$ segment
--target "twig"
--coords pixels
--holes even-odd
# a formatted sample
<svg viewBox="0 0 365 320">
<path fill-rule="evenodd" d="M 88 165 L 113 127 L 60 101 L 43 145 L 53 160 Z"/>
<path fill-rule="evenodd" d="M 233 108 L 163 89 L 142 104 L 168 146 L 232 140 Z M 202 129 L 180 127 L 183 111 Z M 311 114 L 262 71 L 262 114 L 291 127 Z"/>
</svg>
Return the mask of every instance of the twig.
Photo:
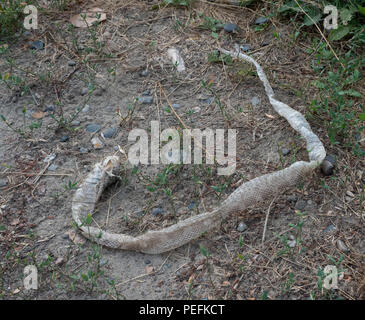
<svg viewBox="0 0 365 320">
<path fill-rule="evenodd" d="M 271 207 L 276 198 L 276 196 L 271 202 L 267 211 L 267 212 L 265 220 L 263 233 L 262 240 L 262 244 L 264 243 L 265 239 L 265 237 L 267 226 L 269 216 Z"/>
</svg>

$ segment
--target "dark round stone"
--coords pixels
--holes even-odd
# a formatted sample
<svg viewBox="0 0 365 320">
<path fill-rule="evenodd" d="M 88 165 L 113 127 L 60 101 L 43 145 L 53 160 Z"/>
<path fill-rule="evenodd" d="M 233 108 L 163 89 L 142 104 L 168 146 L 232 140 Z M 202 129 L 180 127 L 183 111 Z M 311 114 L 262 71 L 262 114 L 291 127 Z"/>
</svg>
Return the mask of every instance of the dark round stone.
<svg viewBox="0 0 365 320">
<path fill-rule="evenodd" d="M 30 48 L 36 50 L 43 50 L 44 48 L 44 42 L 40 40 L 35 40 L 37 41 L 30 42 Z"/>
<path fill-rule="evenodd" d="M 159 215 L 163 213 L 163 209 L 159 207 L 156 207 L 158 208 L 154 208 L 152 211 L 152 214 L 155 215 Z"/>
<path fill-rule="evenodd" d="M 267 22 L 268 22 L 269 19 L 264 17 L 260 17 L 256 19 L 255 24 L 259 25 L 264 24 Z"/>
<path fill-rule="evenodd" d="M 143 77 L 147 77 L 148 75 L 148 70 L 142 70 L 140 73 L 141 76 Z"/>
<path fill-rule="evenodd" d="M 290 149 L 286 148 L 284 148 L 281 150 L 283 155 L 285 156 L 289 154 L 290 153 Z"/>
<path fill-rule="evenodd" d="M 99 131 L 101 127 L 101 126 L 97 124 L 91 123 L 92 124 L 88 124 L 86 127 L 86 131 L 91 132 L 89 133 L 94 133 Z"/>
<path fill-rule="evenodd" d="M 228 23 L 227 22 L 224 26 L 224 30 L 229 33 L 232 33 L 237 31 L 238 27 L 236 24 Z"/>
<path fill-rule="evenodd" d="M 322 173 L 326 176 L 332 175 L 335 167 L 336 161 L 334 157 L 330 155 L 327 155 L 323 161 L 321 165 L 321 169 Z"/>
<path fill-rule="evenodd" d="M 110 128 L 108 129 L 107 129 L 103 131 L 103 135 L 104 137 L 109 139 L 113 138 L 117 131 L 115 128 Z"/>
</svg>

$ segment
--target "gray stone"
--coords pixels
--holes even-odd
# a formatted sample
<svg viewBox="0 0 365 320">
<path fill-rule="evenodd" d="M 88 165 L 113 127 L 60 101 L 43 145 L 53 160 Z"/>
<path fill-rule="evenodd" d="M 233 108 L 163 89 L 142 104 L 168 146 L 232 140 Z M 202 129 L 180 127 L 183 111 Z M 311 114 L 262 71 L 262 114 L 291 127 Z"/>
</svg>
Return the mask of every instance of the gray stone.
<svg viewBox="0 0 365 320">
<path fill-rule="evenodd" d="M 108 260 L 101 258 L 100 261 L 100 267 L 102 267 L 108 264 Z"/>
<path fill-rule="evenodd" d="M 300 211 L 305 209 L 305 208 L 307 204 L 307 202 L 303 200 L 299 200 L 299 202 L 298 200 L 295 206 L 295 209 L 300 210 Z"/>
<path fill-rule="evenodd" d="M 290 153 L 290 149 L 286 148 L 283 148 L 281 151 L 284 156 L 288 155 Z"/>
<path fill-rule="evenodd" d="M 37 40 L 29 43 L 31 49 L 38 50 L 43 50 L 44 48 L 44 42 L 41 40 Z"/>
<path fill-rule="evenodd" d="M 159 207 L 157 207 L 152 210 L 152 214 L 156 216 L 161 214 L 163 213 L 163 209 Z"/>
<path fill-rule="evenodd" d="M 109 128 L 107 129 L 102 132 L 104 137 L 104 138 L 108 138 L 109 139 L 113 138 L 117 131 L 117 129 L 113 128 Z"/>
<path fill-rule="evenodd" d="M 196 207 L 196 203 L 195 202 L 191 202 L 188 206 L 189 211 L 190 210 L 192 210 Z"/>
<path fill-rule="evenodd" d="M 179 104 L 173 104 L 171 105 L 175 110 L 181 108 L 181 105 Z"/>
<path fill-rule="evenodd" d="M 69 60 L 71 61 L 68 61 L 68 66 L 75 66 L 76 64 L 77 63 L 73 60 Z"/>
<path fill-rule="evenodd" d="M 81 89 L 81 95 L 83 96 L 87 94 L 88 94 L 89 90 L 89 89 L 85 87 Z"/>
<path fill-rule="evenodd" d="M 80 125 L 80 121 L 76 120 L 74 120 L 69 124 L 72 126 L 79 126 Z"/>
<path fill-rule="evenodd" d="M 230 23 L 226 23 L 224 26 L 224 30 L 229 33 L 237 32 L 238 26 L 235 24 Z"/>
<path fill-rule="evenodd" d="M 89 133 L 94 133 L 99 131 L 101 127 L 101 126 L 97 124 L 91 123 L 92 124 L 88 124 L 86 127 L 86 131 L 91 132 Z"/>
<path fill-rule="evenodd" d="M 292 195 L 288 196 L 288 201 L 291 202 L 296 202 L 297 201 L 297 197 L 295 195 Z"/>
<path fill-rule="evenodd" d="M 82 153 L 87 153 L 90 151 L 86 148 L 82 147 L 81 146 L 79 150 L 81 154 Z"/>
<path fill-rule="evenodd" d="M 8 180 L 6 179 L 0 179 L 0 188 L 4 188 L 8 183 Z"/>
<path fill-rule="evenodd" d="M 245 232 L 243 231 L 247 230 L 248 226 L 243 222 L 240 222 L 237 228 L 237 231 L 241 232 Z"/>
<path fill-rule="evenodd" d="M 145 104 L 152 104 L 154 99 L 153 98 L 152 96 L 141 96 L 143 97 L 139 97 L 138 100 L 140 103 Z"/>
<path fill-rule="evenodd" d="M 240 46 L 240 49 L 245 52 L 251 51 L 251 47 L 248 43 L 247 45 L 244 45 Z"/>
<path fill-rule="evenodd" d="M 335 231 L 337 229 L 336 226 L 335 226 L 332 224 L 331 224 L 323 231 L 326 233 L 333 231 Z"/>
<path fill-rule="evenodd" d="M 264 24 L 267 22 L 268 22 L 269 19 L 264 17 L 260 17 L 255 20 L 255 24 L 259 25 Z"/>
<path fill-rule="evenodd" d="M 90 106 L 89 105 L 85 105 L 83 109 L 82 110 L 83 113 L 85 113 L 89 112 L 90 108 Z"/>
<path fill-rule="evenodd" d="M 256 96 L 254 96 L 250 101 L 250 102 L 252 105 L 253 106 L 258 106 L 256 105 L 260 104 L 260 99 Z"/>
<path fill-rule="evenodd" d="M 144 96 L 149 96 L 150 94 L 150 90 L 145 90 L 144 93 L 143 91 L 141 95 Z"/>
<path fill-rule="evenodd" d="M 149 259 L 145 259 L 144 263 L 145 261 L 145 264 L 149 265 L 147 264 L 151 264 L 151 261 Z"/>
<path fill-rule="evenodd" d="M 69 139 L 69 137 L 65 135 L 66 136 L 62 136 L 60 139 L 61 142 L 67 142 Z"/>
<path fill-rule="evenodd" d="M 43 112 L 54 112 L 55 110 L 55 109 L 54 105 L 47 105 L 43 110 Z"/>
<path fill-rule="evenodd" d="M 296 240 L 294 239 L 290 239 L 292 240 L 288 240 L 288 242 L 287 242 L 289 247 L 292 248 L 294 248 L 296 245 Z"/>
<path fill-rule="evenodd" d="M 48 168 L 49 171 L 56 171 L 58 167 L 57 165 L 53 164 L 51 164 Z"/>
<path fill-rule="evenodd" d="M 148 76 L 148 71 L 146 68 L 144 71 L 143 69 L 140 73 L 141 76 L 144 77 Z"/>
</svg>

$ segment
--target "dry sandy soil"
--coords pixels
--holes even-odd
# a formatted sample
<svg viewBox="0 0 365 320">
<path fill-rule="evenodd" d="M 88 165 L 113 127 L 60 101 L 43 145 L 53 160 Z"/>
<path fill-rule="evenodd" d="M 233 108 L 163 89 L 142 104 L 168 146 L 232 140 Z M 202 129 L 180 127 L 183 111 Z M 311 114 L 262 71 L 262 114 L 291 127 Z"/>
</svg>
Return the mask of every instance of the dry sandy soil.
<svg viewBox="0 0 365 320">
<path fill-rule="evenodd" d="M 114 250 L 98 246 L 85 239 L 71 226 L 71 202 L 74 191 L 96 162 L 116 152 L 118 145 L 127 151 L 132 143 L 128 141 L 128 133 L 134 128 L 148 129 L 152 120 L 159 121 L 161 128 L 181 128 L 181 122 L 169 108 L 164 92 L 187 128 L 237 128 L 237 170 L 231 177 L 217 176 L 215 165 L 140 166 L 137 175 L 132 165 L 126 165 L 119 180 L 105 191 L 94 215 L 94 223 L 107 230 L 119 233 L 138 234 L 169 225 L 175 221 L 210 210 L 223 200 L 242 182 L 287 166 L 298 160 L 308 160 L 304 141 L 271 107 L 260 81 L 249 65 L 213 54 L 218 47 L 233 49 L 234 43 L 251 45 L 251 53 L 264 68 L 279 100 L 306 115 L 309 102 L 319 93 L 310 85 L 317 76 L 310 66 L 313 57 L 305 51 L 311 44 L 305 39 L 291 41 L 292 27 L 273 19 L 255 33 L 255 20 L 263 12 L 199 2 L 190 10 L 172 7 L 157 9 L 154 2 L 135 1 L 113 1 L 93 5 L 105 9 L 108 18 L 96 27 L 70 29 L 67 22 L 75 7 L 62 11 L 56 16 L 40 16 L 39 30 L 20 34 L 17 43 L 10 43 L 7 51 L 0 56 L 0 71 L 19 76 L 20 82 L 7 87 L 2 83 L 0 87 L 0 112 L 8 122 L 0 122 L 0 209 L 0 296 L 4 299 L 344 299 L 361 299 L 365 247 L 364 224 L 363 163 L 344 150 L 330 145 L 325 131 L 317 121 L 308 118 L 314 131 L 324 143 L 328 154 L 335 154 L 337 161 L 334 175 L 326 177 L 318 170 L 293 189 L 285 190 L 275 198 L 254 208 L 235 213 L 218 228 L 171 252 L 156 255 Z M 239 28 L 236 34 L 218 30 L 218 40 L 203 26 L 208 24 L 206 17 L 237 24 Z M 326 290 L 320 285 L 325 265 L 337 265 L 339 275 L 338 290 Z M 39 290 L 25 290 L 23 284 L 23 267 L 34 263 L 38 268 Z M 177 47 L 185 61 L 186 71 L 179 73 L 167 55 L 167 49 Z M 42 40 L 46 46 L 41 50 L 30 50 L 29 42 Z M 90 140 L 98 136 L 104 145 L 96 150 Z M 101 126 L 97 132 L 87 132 L 90 124 Z M 140 97 L 154 98 L 151 103 L 142 103 Z M 44 160 L 52 153 L 56 156 L 49 164 Z M 264 243 L 262 239 L 267 214 L 268 220 Z M 273 35 L 273 29 L 280 33 L 279 39 Z M 31 130 L 28 126 L 42 123 Z M 13 58 L 13 66 L 6 60 Z"/>
</svg>

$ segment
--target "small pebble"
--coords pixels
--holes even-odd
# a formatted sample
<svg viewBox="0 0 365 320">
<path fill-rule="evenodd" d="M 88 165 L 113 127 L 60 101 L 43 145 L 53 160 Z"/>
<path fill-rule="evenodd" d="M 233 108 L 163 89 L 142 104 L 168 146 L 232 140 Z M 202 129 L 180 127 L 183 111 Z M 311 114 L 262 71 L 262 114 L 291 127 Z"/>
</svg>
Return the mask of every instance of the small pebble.
<svg viewBox="0 0 365 320">
<path fill-rule="evenodd" d="M 175 109 L 178 109 L 182 106 L 179 104 L 172 104 L 171 106 Z"/>
<path fill-rule="evenodd" d="M 260 17 L 256 19 L 255 24 L 260 25 L 265 23 L 268 22 L 269 19 L 264 17 Z"/>
<path fill-rule="evenodd" d="M 198 101 L 199 100 L 204 103 L 211 104 L 213 101 L 213 97 L 207 97 L 203 95 L 199 95 L 198 97 Z"/>
<path fill-rule="evenodd" d="M 237 231 L 242 232 L 244 232 L 248 227 L 244 222 L 240 222 L 237 228 Z"/>
<path fill-rule="evenodd" d="M 75 66 L 76 64 L 76 62 L 72 60 L 70 61 L 68 61 L 68 66 Z"/>
<path fill-rule="evenodd" d="M 251 106 L 256 106 L 260 104 L 260 99 L 258 97 L 254 96 L 250 101 L 250 103 L 253 105 Z"/>
<path fill-rule="evenodd" d="M 95 137 L 92 138 L 91 142 L 94 148 L 94 149 L 99 150 L 97 149 L 102 149 L 104 146 L 100 139 L 99 138 L 95 136 Z"/>
<path fill-rule="evenodd" d="M 245 52 L 251 51 L 251 47 L 248 43 L 248 45 L 244 45 L 240 46 L 240 49 Z"/>
<path fill-rule="evenodd" d="M 82 153 L 87 153 L 90 151 L 86 148 L 82 147 L 81 146 L 79 150 L 81 154 Z"/>
<path fill-rule="evenodd" d="M 322 173 L 326 176 L 329 176 L 333 174 L 334 166 L 335 168 L 336 161 L 334 157 L 330 155 L 327 155 L 323 161 L 321 165 L 321 169 Z"/>
<path fill-rule="evenodd" d="M 153 97 L 149 96 L 141 96 L 143 97 L 139 97 L 138 100 L 140 103 L 145 104 L 152 104 L 153 102 Z"/>
<path fill-rule="evenodd" d="M 83 96 L 89 93 L 89 89 L 84 87 L 84 88 L 81 89 L 81 95 Z"/>
<path fill-rule="evenodd" d="M 295 206 L 295 209 L 300 210 L 304 210 L 305 206 L 306 208 L 307 202 L 303 200 L 299 200 L 299 202 L 298 200 Z"/>
<path fill-rule="evenodd" d="M 292 195 L 288 196 L 288 201 L 291 202 L 296 202 L 297 201 L 297 197 L 295 195 Z"/>
<path fill-rule="evenodd" d="M 43 112 L 54 112 L 55 111 L 55 107 L 52 105 L 47 105 L 43 110 Z"/>
<path fill-rule="evenodd" d="M 201 110 L 201 108 L 199 107 L 195 107 L 192 109 L 193 113 L 199 113 Z"/>
<path fill-rule="evenodd" d="M 90 106 L 89 105 L 85 105 L 83 109 L 82 110 L 83 113 L 85 113 L 89 112 L 90 108 Z"/>
<path fill-rule="evenodd" d="M 100 88 L 96 90 L 95 91 L 95 96 L 102 96 L 103 94 L 106 90 L 104 88 Z"/>
<path fill-rule="evenodd" d="M 290 149 L 286 148 L 283 148 L 281 151 L 284 156 L 288 155 L 290 153 Z"/>
<path fill-rule="evenodd" d="M 144 77 L 148 76 L 148 70 L 144 69 L 146 70 L 142 70 L 140 73 L 140 76 Z"/>
<path fill-rule="evenodd" d="M 323 231 L 326 233 L 333 231 L 335 231 L 337 229 L 336 226 L 335 226 L 332 224 L 331 224 Z"/>
<path fill-rule="evenodd" d="M 110 128 L 105 130 L 102 132 L 103 137 L 106 138 L 110 139 L 114 137 L 113 136 L 116 134 L 117 130 L 114 128 Z"/>
<path fill-rule="evenodd" d="M 100 267 L 102 267 L 108 264 L 108 260 L 104 259 L 100 259 Z"/>
<path fill-rule="evenodd" d="M 6 179 L 0 179 L 0 188 L 4 188 L 8 183 L 8 180 Z"/>
<path fill-rule="evenodd" d="M 230 23 L 226 23 L 224 26 L 224 30 L 229 33 L 232 33 L 237 32 L 238 26 L 235 24 Z"/>
<path fill-rule="evenodd" d="M 145 261 L 145 264 L 149 265 L 147 264 L 151 264 L 151 261 L 149 259 L 145 259 L 144 263 Z"/>
<path fill-rule="evenodd" d="M 80 121 L 76 120 L 74 120 L 69 124 L 72 126 L 79 126 L 80 125 Z"/>
<path fill-rule="evenodd" d="M 56 171 L 58 167 L 57 165 L 53 164 L 51 164 L 48 168 L 49 171 Z"/>
<path fill-rule="evenodd" d="M 191 210 L 193 210 L 196 206 L 197 205 L 193 202 L 192 202 L 188 205 L 188 209 Z"/>
<path fill-rule="evenodd" d="M 44 48 L 44 42 L 40 40 L 35 40 L 37 41 L 30 42 L 30 48 L 36 50 L 43 50 Z"/>
<path fill-rule="evenodd" d="M 288 242 L 287 242 L 289 247 L 292 248 L 294 248 L 296 245 L 296 240 L 294 239 L 290 239 L 292 240 L 288 240 Z"/>
<path fill-rule="evenodd" d="M 67 136 L 62 136 L 60 139 L 61 142 L 67 142 L 69 139 L 69 137 Z"/>
<path fill-rule="evenodd" d="M 155 207 L 152 211 L 152 214 L 156 216 L 163 213 L 163 212 L 162 208 L 158 207 L 156 209 Z"/>
<path fill-rule="evenodd" d="M 346 253 L 350 251 L 342 240 L 339 239 L 337 242 L 337 246 L 339 250 L 345 253 Z"/>
<path fill-rule="evenodd" d="M 94 133 L 99 131 L 101 127 L 101 126 L 97 124 L 91 123 L 92 124 L 88 124 L 86 127 L 86 131 L 91 132 L 89 133 Z"/>
</svg>

